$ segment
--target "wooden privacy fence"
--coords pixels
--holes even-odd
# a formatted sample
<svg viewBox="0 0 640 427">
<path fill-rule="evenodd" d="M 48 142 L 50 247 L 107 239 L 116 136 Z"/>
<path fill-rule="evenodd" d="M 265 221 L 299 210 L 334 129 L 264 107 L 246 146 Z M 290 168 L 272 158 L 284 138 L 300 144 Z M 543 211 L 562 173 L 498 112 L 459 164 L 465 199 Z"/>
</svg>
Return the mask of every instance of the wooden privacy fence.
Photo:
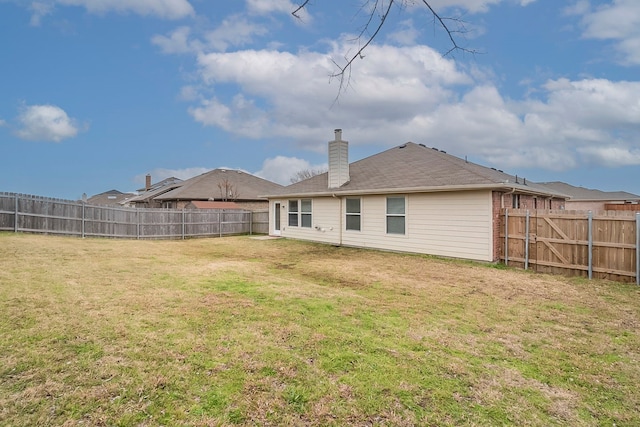
<svg viewBox="0 0 640 427">
<path fill-rule="evenodd" d="M 500 235 L 504 242 L 502 260 L 508 265 L 534 270 L 540 272 L 607 279 L 640 284 L 640 213 L 621 211 L 604 211 L 600 212 L 523 210 L 503 209 L 502 214 L 503 231 Z"/>
<path fill-rule="evenodd" d="M 72 235 L 83 237 L 102 237 L 148 239 L 170 239 L 194 237 L 218 237 L 237 234 L 268 234 L 268 212 L 254 212 L 242 210 L 214 209 L 192 209 L 188 210 L 123 208 L 91 205 L 80 202 L 11 193 L 0 193 L 0 230 L 9 231 Z"/>
</svg>

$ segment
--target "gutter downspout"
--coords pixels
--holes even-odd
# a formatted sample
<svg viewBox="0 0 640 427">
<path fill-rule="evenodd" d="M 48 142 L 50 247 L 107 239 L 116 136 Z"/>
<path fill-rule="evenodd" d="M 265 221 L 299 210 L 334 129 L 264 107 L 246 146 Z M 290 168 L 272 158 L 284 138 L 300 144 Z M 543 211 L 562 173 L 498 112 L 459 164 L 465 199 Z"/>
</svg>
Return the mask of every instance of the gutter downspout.
<svg viewBox="0 0 640 427">
<path fill-rule="evenodd" d="M 502 192 L 501 201 L 502 208 L 505 208 L 504 201 L 504 196 L 506 195 L 510 195 L 515 193 L 516 189 L 515 187 L 512 187 L 511 191 L 507 192 Z"/>
</svg>

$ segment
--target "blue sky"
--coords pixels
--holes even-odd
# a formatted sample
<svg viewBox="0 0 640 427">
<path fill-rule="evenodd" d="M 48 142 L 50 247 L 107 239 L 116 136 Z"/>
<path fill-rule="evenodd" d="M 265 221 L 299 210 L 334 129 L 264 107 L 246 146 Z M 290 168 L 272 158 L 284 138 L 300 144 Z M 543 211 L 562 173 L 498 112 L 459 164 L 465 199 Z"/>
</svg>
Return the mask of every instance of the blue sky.
<svg viewBox="0 0 640 427">
<path fill-rule="evenodd" d="M 148 172 L 155 182 L 172 175 L 184 179 L 218 167 L 238 168 L 286 185 L 297 170 L 326 167 L 326 145 L 338 127 L 350 144 L 350 162 L 411 140 L 535 181 L 556 181 L 608 191 L 628 191 L 640 195 L 640 2 L 636 0 L 434 0 L 429 2 L 441 16 L 463 19 L 468 32 L 457 38 L 460 44 L 479 53 L 454 52 L 443 58 L 450 45 L 420 0 L 395 8 L 382 31 L 353 66 L 346 90 L 340 92 L 339 80 L 329 78 L 346 55 L 354 51 L 354 39 L 368 15 L 360 7 L 366 0 L 313 0 L 299 21 L 290 15 L 297 3 L 285 0 L 0 0 L 0 141 L 1 147 L 0 190 L 72 199 L 113 189 L 127 192 L 141 187 Z"/>
</svg>

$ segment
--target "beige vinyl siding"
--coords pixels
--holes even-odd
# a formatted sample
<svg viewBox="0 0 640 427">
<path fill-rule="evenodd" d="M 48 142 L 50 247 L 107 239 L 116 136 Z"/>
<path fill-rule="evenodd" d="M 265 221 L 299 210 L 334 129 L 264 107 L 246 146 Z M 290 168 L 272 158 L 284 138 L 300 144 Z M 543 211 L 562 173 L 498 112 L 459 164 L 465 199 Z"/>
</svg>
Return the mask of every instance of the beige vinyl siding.
<svg viewBox="0 0 640 427">
<path fill-rule="evenodd" d="M 464 192 L 413 194 L 404 195 L 406 199 L 406 227 L 404 235 L 386 234 L 386 195 L 362 197 L 361 208 L 362 212 L 361 231 L 343 231 L 342 241 L 344 245 L 437 255 L 479 260 L 492 261 L 492 213 L 491 192 L 486 191 Z"/>
<path fill-rule="evenodd" d="M 289 199 L 284 199 L 280 201 L 283 207 L 281 214 L 283 222 L 281 236 L 289 238 L 314 241 L 335 244 L 340 244 L 341 217 L 340 216 L 340 198 L 326 197 L 324 198 L 316 198 L 312 200 L 312 224 L 311 228 L 301 227 L 292 227 L 288 226 L 288 211 Z"/>
</svg>

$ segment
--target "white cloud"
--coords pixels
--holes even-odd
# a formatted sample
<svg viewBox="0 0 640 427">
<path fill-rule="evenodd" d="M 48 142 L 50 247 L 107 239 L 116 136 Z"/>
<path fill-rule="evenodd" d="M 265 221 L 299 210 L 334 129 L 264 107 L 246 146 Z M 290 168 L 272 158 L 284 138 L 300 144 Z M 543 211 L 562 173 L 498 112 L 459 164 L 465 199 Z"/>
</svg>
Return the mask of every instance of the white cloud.
<svg viewBox="0 0 640 427">
<path fill-rule="evenodd" d="M 121 13 L 133 13 L 145 16 L 150 15 L 165 19 L 178 19 L 192 16 L 196 13 L 188 0 L 51 0 L 47 1 L 31 1 L 30 8 L 33 12 L 31 20 L 31 25 L 38 25 L 43 17 L 51 13 L 54 6 L 75 6 L 84 7 L 88 12 L 100 14 L 114 11 Z"/>
<path fill-rule="evenodd" d="M 52 13 L 53 7 L 52 3 L 47 3 L 40 1 L 34 1 L 30 4 L 29 9 L 31 10 L 32 14 L 30 22 L 30 25 L 35 26 L 40 26 L 42 18 Z"/>
<path fill-rule="evenodd" d="M 591 147 L 580 148 L 579 151 L 592 163 L 611 167 L 615 167 L 636 165 L 640 165 L 640 148 L 635 148 L 624 146 L 607 146 L 603 147 L 599 146 L 589 146 Z"/>
<path fill-rule="evenodd" d="M 16 135 L 22 139 L 29 140 L 50 141 L 59 142 L 65 139 L 75 137 L 79 131 L 79 129 L 65 111 L 59 107 L 51 105 L 35 105 L 31 106 L 25 106 L 22 110 L 18 118 L 20 129 L 16 130 Z"/>
<path fill-rule="evenodd" d="M 589 0 L 578 0 L 573 4 L 568 6 L 564 9 L 564 13 L 568 15 L 581 15 L 585 14 L 589 12 L 591 7 Z"/>
<path fill-rule="evenodd" d="M 255 36 L 262 36 L 267 33 L 267 29 L 263 26 L 248 21 L 245 17 L 238 15 L 233 15 L 223 20 L 221 24 L 212 30 L 203 32 L 200 34 L 193 34 L 193 29 L 187 26 L 178 27 L 167 35 L 154 35 L 151 40 L 153 44 L 158 45 L 164 54 L 200 54 L 209 51 L 214 51 L 223 52 L 232 47 L 236 47 L 249 44 L 254 41 Z"/>
<path fill-rule="evenodd" d="M 291 184 L 291 179 L 297 172 L 305 170 L 323 170 L 327 169 L 327 164 L 315 165 L 310 164 L 308 161 L 294 157 L 276 156 L 278 157 L 266 159 L 263 163 L 262 169 L 254 174 L 263 178 L 283 185 L 287 185 Z"/>
<path fill-rule="evenodd" d="M 254 36 L 261 36 L 267 34 L 267 29 L 260 25 L 251 22 L 244 17 L 239 15 L 234 15 L 227 18 L 215 29 L 206 33 L 204 37 L 208 47 L 216 51 L 225 51 L 231 46 L 242 46 L 248 44 L 253 41 Z"/>
<path fill-rule="evenodd" d="M 352 144 L 394 145 L 411 140 L 444 149 L 455 154 L 477 156 L 505 169 L 535 167 L 563 170 L 583 164 L 637 164 L 637 139 L 640 131 L 640 82 L 618 82 L 602 79 L 587 79 L 576 81 L 565 79 L 550 80 L 533 92 L 538 98 L 515 100 L 505 100 L 495 85 L 486 80 L 490 75 L 460 70 L 454 61 L 442 58 L 438 53 L 425 46 L 399 47 L 372 45 L 365 59 L 359 63 L 347 91 L 334 103 L 338 88 L 336 84 L 328 84 L 328 76 L 333 70 L 329 55 L 337 56 L 344 45 L 335 44 L 329 54 L 305 51 L 297 53 L 252 50 L 199 55 L 198 60 L 203 85 L 215 86 L 228 84 L 239 87 L 238 94 L 227 100 L 219 96 L 203 101 L 189 110 L 192 116 L 203 125 L 219 127 L 231 133 L 252 138 L 292 138 L 299 146 L 319 152 L 324 152 L 327 133 L 334 128 L 343 127 Z"/>
<path fill-rule="evenodd" d="M 504 0 L 430 0 L 429 4 L 439 13 L 448 9 L 462 9 L 472 13 L 486 13 L 490 7 L 506 1 Z M 523 7 L 536 1 L 537 0 L 506 0 L 507 2 L 516 3 Z M 416 2 L 418 7 L 424 7 L 421 1 Z"/>
<path fill-rule="evenodd" d="M 409 19 L 403 21 L 398 24 L 399 29 L 389 34 L 388 39 L 396 43 L 403 45 L 411 45 L 415 44 L 418 37 L 421 33 L 414 27 L 413 20 Z"/>
<path fill-rule="evenodd" d="M 192 29 L 186 26 L 181 26 L 172 31 L 168 36 L 158 35 L 153 36 L 151 40 L 153 44 L 159 46 L 163 53 L 168 54 L 196 53 L 202 51 L 204 46 L 199 40 L 190 40 L 189 37 Z"/>
<path fill-rule="evenodd" d="M 288 0 L 246 0 L 247 8 L 250 13 L 264 15 L 274 13 L 290 14 L 298 8 L 298 4 L 292 2 Z M 310 20 L 309 9 L 313 5 L 310 5 L 297 12 L 304 22 Z"/>
<path fill-rule="evenodd" d="M 199 99 L 200 97 L 199 92 L 197 87 L 192 85 L 187 85 L 182 87 L 178 96 L 178 99 L 184 101 L 195 101 Z"/>
<path fill-rule="evenodd" d="M 206 125 L 218 126 L 226 130 L 240 135 L 256 137 L 284 136 L 295 138 L 311 148 L 318 140 L 310 136 L 311 131 L 323 141 L 326 129 L 322 128 L 325 123 L 376 123 L 377 127 L 412 117 L 416 112 L 429 110 L 455 95 L 446 87 L 471 83 L 469 76 L 456 68 L 455 63 L 427 47 L 421 46 L 397 48 L 386 46 L 371 46 L 366 59 L 358 64 L 358 73 L 353 78 L 347 95 L 342 96 L 334 106 L 339 84 L 335 79 L 331 84 L 328 76 L 336 71 L 330 56 L 341 57 L 345 46 L 337 44 L 330 53 L 302 52 L 295 54 L 286 52 L 249 50 L 226 53 L 211 53 L 198 56 L 201 78 L 204 85 L 232 84 L 238 86 L 243 94 L 226 101 L 219 97 L 203 101 L 199 106 L 190 108 L 190 112 L 197 121 Z"/>
<path fill-rule="evenodd" d="M 0 127 L 3 127 L 7 125 L 6 121 L 2 119 L 0 119 Z"/>
<path fill-rule="evenodd" d="M 586 3 L 579 2 L 572 11 L 583 14 L 584 37 L 593 39 L 612 40 L 616 43 L 616 48 L 621 57 L 621 62 L 631 65 L 640 65 L 640 2 L 636 0 L 613 0 L 610 4 L 604 5 L 592 10 Z"/>
</svg>

